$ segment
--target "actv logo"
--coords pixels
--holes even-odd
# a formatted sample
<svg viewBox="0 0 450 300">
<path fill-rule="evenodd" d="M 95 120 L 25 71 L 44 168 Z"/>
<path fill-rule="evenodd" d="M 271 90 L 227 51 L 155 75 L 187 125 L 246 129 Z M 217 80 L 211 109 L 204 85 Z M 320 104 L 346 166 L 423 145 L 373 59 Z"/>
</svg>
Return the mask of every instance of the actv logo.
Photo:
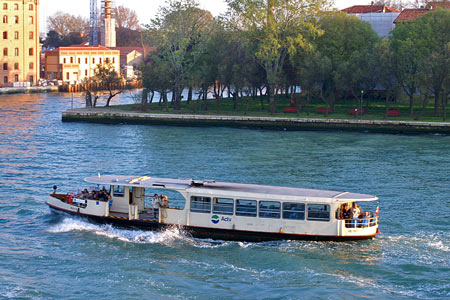
<svg viewBox="0 0 450 300">
<path fill-rule="evenodd" d="M 218 224 L 220 220 L 219 216 L 215 215 L 214 214 L 211 218 L 212 223 L 214 224 Z"/>
</svg>

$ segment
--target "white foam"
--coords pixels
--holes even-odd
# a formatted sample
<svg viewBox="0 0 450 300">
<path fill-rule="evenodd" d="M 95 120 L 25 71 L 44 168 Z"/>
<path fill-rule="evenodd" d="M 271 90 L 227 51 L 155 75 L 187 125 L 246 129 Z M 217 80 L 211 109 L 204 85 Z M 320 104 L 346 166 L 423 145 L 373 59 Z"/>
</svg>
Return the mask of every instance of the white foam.
<svg viewBox="0 0 450 300">
<path fill-rule="evenodd" d="M 90 232 L 97 235 L 107 237 L 111 239 L 117 239 L 121 241 L 133 243 L 162 244 L 170 244 L 174 241 L 187 239 L 179 229 L 175 227 L 159 232 L 135 230 L 121 229 L 116 228 L 110 225 L 96 225 L 80 219 L 68 218 L 64 218 L 62 222 L 51 227 L 48 231 L 52 233 L 63 233 L 77 231 L 81 231 Z"/>
</svg>

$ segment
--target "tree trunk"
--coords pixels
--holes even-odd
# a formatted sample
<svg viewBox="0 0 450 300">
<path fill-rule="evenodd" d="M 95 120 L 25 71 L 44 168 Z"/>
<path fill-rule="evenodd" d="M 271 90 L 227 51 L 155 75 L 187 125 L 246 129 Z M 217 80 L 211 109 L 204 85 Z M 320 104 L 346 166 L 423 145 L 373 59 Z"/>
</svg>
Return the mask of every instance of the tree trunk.
<svg viewBox="0 0 450 300">
<path fill-rule="evenodd" d="M 151 97 L 149 101 L 150 104 L 152 104 L 154 98 L 155 92 L 154 90 L 151 90 Z"/>
<path fill-rule="evenodd" d="M 269 111 L 272 116 L 275 112 L 276 107 L 275 96 L 273 92 L 275 90 L 271 87 L 267 86 L 267 88 L 269 99 Z"/>
<path fill-rule="evenodd" d="M 170 111 L 169 110 L 169 103 L 167 95 L 167 93 L 165 90 L 163 93 L 163 98 L 166 108 L 166 112 Z"/>
<path fill-rule="evenodd" d="M 249 103 L 249 97 L 247 96 L 246 98 L 246 102 L 245 115 L 248 115 Z"/>
<path fill-rule="evenodd" d="M 408 95 L 409 97 L 409 113 L 411 118 L 415 117 L 414 116 L 414 110 L 413 106 L 414 102 L 414 92 L 413 92 Z"/>
<path fill-rule="evenodd" d="M 426 109 L 426 107 L 428 104 L 428 97 L 429 93 L 428 90 L 427 90 L 424 95 L 424 98 L 422 104 L 422 108 L 421 110 L 414 119 L 416 120 L 420 120 L 418 119 L 421 118 L 424 113 Z"/>
<path fill-rule="evenodd" d="M 236 113 L 238 110 L 238 97 L 237 92 L 233 93 L 232 92 L 233 102 L 233 109 Z"/>
<path fill-rule="evenodd" d="M 188 96 L 187 100 L 187 104 L 189 104 L 192 99 L 193 91 L 193 87 L 191 86 L 189 86 Z"/>
<path fill-rule="evenodd" d="M 435 98 L 434 107 L 434 116 L 438 116 L 439 114 L 440 95 L 440 89 L 435 89 L 434 92 L 434 100 Z"/>
<path fill-rule="evenodd" d="M 389 91 L 387 91 L 385 101 L 385 112 L 384 119 L 387 119 L 388 117 L 388 113 L 390 106 L 391 92 Z"/>
<path fill-rule="evenodd" d="M 148 95 L 148 90 L 144 88 L 142 91 L 141 104 L 141 109 L 144 110 L 147 103 Z"/>
</svg>

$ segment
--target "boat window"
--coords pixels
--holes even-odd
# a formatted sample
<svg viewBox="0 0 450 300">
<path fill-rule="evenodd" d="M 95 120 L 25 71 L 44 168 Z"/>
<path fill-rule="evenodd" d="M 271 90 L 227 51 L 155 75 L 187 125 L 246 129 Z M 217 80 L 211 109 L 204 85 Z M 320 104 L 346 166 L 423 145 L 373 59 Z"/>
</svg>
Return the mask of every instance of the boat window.
<svg viewBox="0 0 450 300">
<path fill-rule="evenodd" d="M 234 201 L 233 199 L 225 198 L 214 198 L 213 205 L 213 213 L 220 214 L 229 215 L 233 215 L 234 205 Z"/>
<path fill-rule="evenodd" d="M 245 216 L 256 217 L 257 215 L 257 201 L 255 200 L 236 200 L 236 216 Z"/>
<path fill-rule="evenodd" d="M 260 201 L 259 204 L 259 217 L 264 218 L 280 218 L 280 212 L 281 206 L 280 202 L 268 201 Z"/>
<path fill-rule="evenodd" d="M 124 197 L 124 186 L 114 186 L 113 192 L 113 196 L 116 197 Z"/>
<path fill-rule="evenodd" d="M 191 196 L 190 209 L 191 212 L 207 213 L 211 213 L 211 198 L 209 197 Z"/>
<path fill-rule="evenodd" d="M 283 205 L 283 219 L 289 219 L 304 220 L 305 216 L 305 205 L 304 203 L 284 202 Z"/>
<path fill-rule="evenodd" d="M 330 219 L 330 210 L 329 205 L 319 204 L 308 204 L 308 215 L 307 219 L 309 220 L 318 221 L 329 221 Z"/>
</svg>

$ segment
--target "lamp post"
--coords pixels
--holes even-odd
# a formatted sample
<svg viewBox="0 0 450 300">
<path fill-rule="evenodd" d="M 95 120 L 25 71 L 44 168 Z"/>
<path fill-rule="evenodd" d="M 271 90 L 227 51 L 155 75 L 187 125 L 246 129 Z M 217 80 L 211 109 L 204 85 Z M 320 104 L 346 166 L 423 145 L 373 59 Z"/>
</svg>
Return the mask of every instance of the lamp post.
<svg viewBox="0 0 450 300">
<path fill-rule="evenodd" d="M 361 117 L 362 113 L 362 104 L 364 91 L 362 89 L 361 91 L 361 95 L 359 109 L 359 114 Z"/>
</svg>

